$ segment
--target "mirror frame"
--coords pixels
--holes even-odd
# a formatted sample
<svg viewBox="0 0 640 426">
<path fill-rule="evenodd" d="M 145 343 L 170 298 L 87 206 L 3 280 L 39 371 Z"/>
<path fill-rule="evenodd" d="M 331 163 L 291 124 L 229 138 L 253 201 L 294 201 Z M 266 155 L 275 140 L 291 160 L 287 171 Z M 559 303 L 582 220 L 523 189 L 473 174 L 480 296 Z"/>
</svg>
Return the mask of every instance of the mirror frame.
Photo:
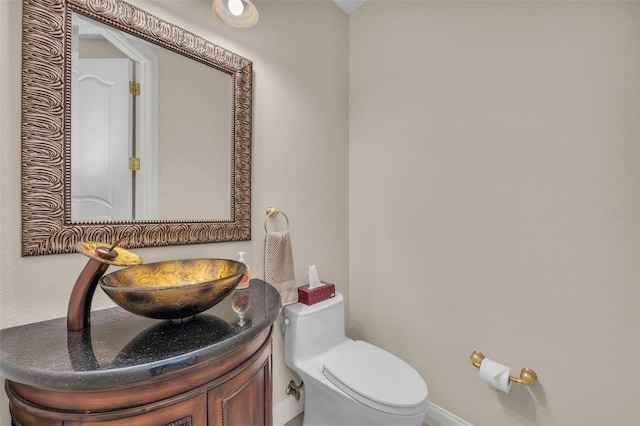
<svg viewBox="0 0 640 426">
<path fill-rule="evenodd" d="M 133 248 L 251 240 L 252 65 L 251 61 L 206 40 L 121 0 L 23 0 L 22 77 L 22 147 L 21 151 L 22 173 L 22 256 L 73 253 L 77 242 L 85 240 L 110 243 L 128 235 L 122 247 Z M 227 221 L 189 221 L 71 222 L 71 137 L 71 19 L 73 11 L 230 74 L 234 90 L 232 102 L 233 115 L 231 170 L 231 219 Z"/>
</svg>

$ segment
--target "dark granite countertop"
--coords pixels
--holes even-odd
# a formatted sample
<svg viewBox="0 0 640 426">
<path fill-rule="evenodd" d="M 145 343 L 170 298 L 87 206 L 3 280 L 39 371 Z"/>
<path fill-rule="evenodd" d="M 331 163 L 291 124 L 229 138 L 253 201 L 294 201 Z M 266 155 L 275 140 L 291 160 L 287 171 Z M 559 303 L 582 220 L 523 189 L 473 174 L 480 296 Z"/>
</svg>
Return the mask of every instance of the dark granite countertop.
<svg viewBox="0 0 640 426">
<path fill-rule="evenodd" d="M 79 389 L 134 382 L 181 369 L 215 357 L 247 342 L 272 325 L 277 317 L 280 307 L 280 297 L 275 288 L 261 280 L 253 279 L 249 289 L 235 291 L 249 291 L 251 306 L 245 317 L 246 324 L 241 327 L 237 325 L 238 317 L 231 307 L 232 294 L 212 308 L 198 315 L 191 321 L 181 324 L 141 317 L 117 307 L 91 312 L 91 328 L 78 332 L 66 332 L 66 317 L 25 325 L 0 330 L 0 374 L 9 380 L 38 387 Z"/>
</svg>

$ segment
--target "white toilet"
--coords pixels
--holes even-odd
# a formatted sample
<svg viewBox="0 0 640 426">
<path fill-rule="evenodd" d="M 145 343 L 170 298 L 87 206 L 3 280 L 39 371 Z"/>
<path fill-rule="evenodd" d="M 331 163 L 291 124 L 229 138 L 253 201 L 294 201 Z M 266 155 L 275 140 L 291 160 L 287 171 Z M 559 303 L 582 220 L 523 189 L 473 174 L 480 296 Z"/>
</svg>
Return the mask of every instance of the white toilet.
<svg viewBox="0 0 640 426">
<path fill-rule="evenodd" d="M 304 426 L 420 426 L 424 421 L 428 405 L 428 389 L 423 379 L 414 369 L 401 359 L 369 343 L 348 339 L 344 333 L 344 298 L 337 292 L 334 297 L 310 306 L 300 303 L 285 306 L 285 364 L 299 375 L 304 383 Z"/>
</svg>

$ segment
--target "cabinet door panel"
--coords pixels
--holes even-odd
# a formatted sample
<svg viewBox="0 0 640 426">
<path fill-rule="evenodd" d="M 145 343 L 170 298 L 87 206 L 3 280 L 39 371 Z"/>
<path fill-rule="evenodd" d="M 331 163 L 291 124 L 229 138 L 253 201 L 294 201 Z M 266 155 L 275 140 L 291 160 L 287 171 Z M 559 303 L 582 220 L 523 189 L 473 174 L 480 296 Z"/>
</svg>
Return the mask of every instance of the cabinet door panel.
<svg viewBox="0 0 640 426">
<path fill-rule="evenodd" d="M 271 402 L 270 376 L 271 372 L 271 359 L 261 357 L 247 369 L 227 382 L 208 392 L 208 410 L 209 426 L 270 426 L 272 423 L 270 406 Z"/>
</svg>

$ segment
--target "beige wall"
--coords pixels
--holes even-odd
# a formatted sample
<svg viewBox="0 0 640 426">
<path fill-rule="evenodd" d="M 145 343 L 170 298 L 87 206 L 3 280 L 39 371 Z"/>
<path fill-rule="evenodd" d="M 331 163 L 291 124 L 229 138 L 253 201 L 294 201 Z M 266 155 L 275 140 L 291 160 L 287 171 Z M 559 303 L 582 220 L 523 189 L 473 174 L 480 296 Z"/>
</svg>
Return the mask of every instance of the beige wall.
<svg viewBox="0 0 640 426">
<path fill-rule="evenodd" d="M 262 277 L 265 208 L 271 205 L 281 208 L 289 217 L 298 286 L 307 283 L 307 265 L 316 264 L 322 278 L 335 282 L 341 292 L 348 293 L 348 185 L 347 36 L 348 16 L 331 2 L 260 2 L 260 24 L 253 29 L 241 31 L 223 25 L 211 14 L 211 1 L 195 2 L 186 1 L 172 2 L 150 1 L 136 4 L 157 15 L 252 60 L 254 64 L 254 127 L 252 221 L 252 241 L 245 242 L 144 249 L 136 250 L 147 261 L 203 256 L 236 258 L 239 249 L 247 252 L 246 259 L 253 267 L 255 276 Z M 20 258 L 20 167 L 21 1 L 0 0 L 0 83 L 1 87 L 0 148 L 0 328 L 64 316 L 71 288 L 87 259 L 80 255 L 61 255 Z M 283 362 L 280 318 L 274 333 L 274 403 L 285 398 L 284 389 L 291 377 Z M 7 401 L 2 391 L 0 425 L 8 425 Z M 110 306 L 105 296 L 98 290 L 94 303 L 94 309 Z"/>
<path fill-rule="evenodd" d="M 350 136 L 350 331 L 400 355 L 417 368 L 428 383 L 432 401 L 474 425 L 640 425 L 639 221 L 640 15 L 638 2 L 391 2 L 369 1 L 350 16 Z M 539 373 L 539 383 L 528 389 L 516 386 L 506 395 L 483 384 L 468 357 L 476 349 L 517 371 L 526 365 Z"/>
<path fill-rule="evenodd" d="M 257 276 L 262 274 L 263 213 L 268 204 L 284 209 L 291 221 L 298 284 L 305 284 L 307 265 L 316 263 L 323 278 L 334 281 L 349 300 L 350 336 L 365 338 L 401 356 L 417 368 L 429 384 L 431 401 L 474 424 L 603 425 L 640 425 L 640 350 L 638 185 L 640 96 L 639 2 L 368 2 L 348 18 L 330 2 L 258 2 L 262 20 L 256 28 L 242 32 L 219 24 L 210 14 L 210 2 L 136 2 L 146 9 L 254 61 L 255 78 L 253 200 L 253 241 L 138 250 L 147 261 L 196 256 L 232 257 L 243 249 Z M 71 286 L 86 260 L 80 254 L 20 258 L 19 162 L 20 118 L 20 1 L 0 0 L 0 154 L 0 328 L 64 315 Z M 480 382 L 468 356 L 475 349 L 516 370 L 526 365 L 538 371 L 540 382 L 529 389 L 516 387 L 506 396 Z M 284 399 L 283 388 L 291 376 L 282 363 L 282 334 L 275 332 L 274 403 Z M 98 292 L 94 307 L 110 305 Z M 5 398 L 0 424 L 8 425 Z"/>
<path fill-rule="evenodd" d="M 229 74 L 217 70 L 158 46 L 152 50 L 158 57 L 158 90 L 160 94 L 158 102 L 158 186 L 161 190 L 158 205 L 158 218 L 165 220 L 185 219 L 185 206 L 188 206 L 189 217 L 196 219 L 211 218 L 228 221 L 231 217 L 231 191 L 232 125 L 232 107 L 233 85 Z M 192 191 L 183 191 L 189 186 Z M 197 194 L 207 194 L 204 198 Z"/>
</svg>

